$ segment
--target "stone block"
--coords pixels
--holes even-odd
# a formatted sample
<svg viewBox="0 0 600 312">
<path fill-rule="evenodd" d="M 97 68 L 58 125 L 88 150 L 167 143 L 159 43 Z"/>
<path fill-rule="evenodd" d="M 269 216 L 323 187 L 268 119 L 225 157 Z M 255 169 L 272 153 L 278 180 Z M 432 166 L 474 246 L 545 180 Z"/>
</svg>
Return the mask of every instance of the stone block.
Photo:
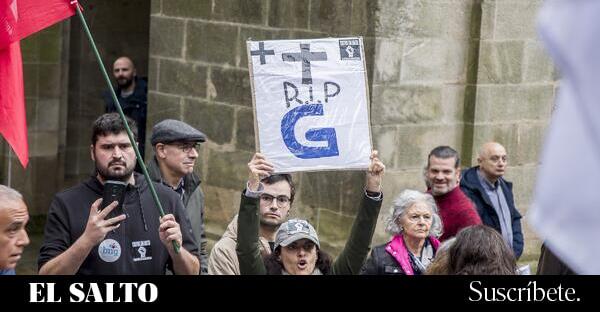
<svg viewBox="0 0 600 312">
<path fill-rule="evenodd" d="M 366 182 L 365 171 L 363 170 L 356 170 L 352 171 L 342 171 L 339 179 L 341 187 L 339 194 L 341 198 L 341 212 L 348 215 L 355 215 L 358 211 L 361 202 L 364 196 L 364 191 Z M 324 207 L 334 210 L 335 208 Z"/>
<path fill-rule="evenodd" d="M 401 81 L 444 81 L 456 83 L 464 83 L 466 76 L 466 63 L 468 46 L 467 42 L 454 40 L 408 40 L 405 44 L 402 56 L 402 64 Z"/>
<path fill-rule="evenodd" d="M 241 150 L 252 152 L 256 151 L 255 146 L 254 119 L 253 110 L 248 108 L 241 108 L 237 110 L 236 119 L 236 149 Z"/>
<path fill-rule="evenodd" d="M 363 38 L 364 51 L 365 57 L 365 64 L 367 72 L 367 84 L 370 89 L 373 84 L 374 79 L 373 75 L 375 66 L 376 44 L 376 38 L 372 37 Z M 370 91 L 369 96 L 371 99 Z"/>
<path fill-rule="evenodd" d="M 39 54 L 39 58 L 40 62 L 47 63 L 57 63 L 61 62 L 62 42 L 61 32 L 58 31 L 63 29 L 60 24 L 56 24 L 56 25 L 46 29 L 41 33 L 38 38 L 40 51 Z"/>
<path fill-rule="evenodd" d="M 20 41 L 21 47 L 22 59 L 24 64 L 34 64 L 39 62 L 40 49 L 39 48 L 39 38 L 38 40 L 39 35 L 33 35 L 28 37 L 27 37 Z"/>
<path fill-rule="evenodd" d="M 184 44 L 184 34 L 185 24 L 184 20 L 171 18 L 157 17 L 151 17 L 150 32 L 152 35 L 150 42 L 150 54 L 152 55 L 175 58 L 183 58 L 182 51 Z"/>
<path fill-rule="evenodd" d="M 234 119 L 234 111 L 233 107 L 226 105 L 211 103 L 204 101 L 189 99 L 184 99 L 184 105 L 183 116 L 186 122 L 204 132 L 207 136 L 209 140 L 217 144 L 226 144 L 231 143 L 233 137 Z"/>
<path fill-rule="evenodd" d="M 511 1 L 496 1 L 496 22 L 494 32 L 494 39 L 499 40 L 530 39 L 537 38 L 537 30 L 536 26 L 537 16 L 543 2 L 542 0 L 531 0 L 527 1 L 517 0 Z"/>
<path fill-rule="evenodd" d="M 151 0 L 151 15 L 158 15 L 162 13 L 162 0 Z"/>
<path fill-rule="evenodd" d="M 291 36 L 287 30 L 278 30 L 268 29 L 270 30 L 255 28 L 241 27 L 240 29 L 239 44 L 238 49 L 239 53 L 236 56 L 236 63 L 239 67 L 244 68 L 248 68 L 248 56 L 246 40 L 250 40 L 256 41 L 263 40 L 271 40 L 293 38 L 303 38 L 302 36 L 296 37 Z"/>
<path fill-rule="evenodd" d="M 536 121 L 547 120 L 550 118 L 551 110 L 554 100 L 554 91 L 552 85 L 519 85 L 499 86 L 489 85 L 478 87 L 477 94 L 477 101 L 475 118 L 477 122 L 499 122 L 522 121 L 531 120 Z"/>
<path fill-rule="evenodd" d="M 373 85 L 382 84 L 391 85 L 398 83 L 400 76 L 402 59 L 400 56 L 403 52 L 403 42 L 401 41 L 389 39 L 376 39 L 376 45 L 374 59 L 374 73 L 372 83 Z"/>
<path fill-rule="evenodd" d="M 289 38 L 300 39 L 313 39 L 322 38 L 330 36 L 329 34 L 322 32 L 311 31 L 299 30 L 290 30 L 288 34 Z"/>
<path fill-rule="evenodd" d="M 162 11 L 163 15 L 169 16 L 191 18 L 209 19 L 211 11 L 211 0 L 167 0 L 162 2 Z M 154 2 L 152 8 L 154 11 Z"/>
<path fill-rule="evenodd" d="M 38 97 L 38 79 L 39 65 L 34 63 L 30 64 L 23 64 L 23 77 L 24 89 L 25 97 Z"/>
<path fill-rule="evenodd" d="M 207 67 L 200 65 L 193 65 L 188 63 L 163 59 L 160 62 L 160 73 L 158 91 L 165 93 L 170 93 L 176 95 L 183 96 L 206 97 L 206 76 Z"/>
<path fill-rule="evenodd" d="M 356 171 L 333 171 L 329 172 L 306 172 L 301 174 L 301 178 L 297 181 L 297 190 L 300 203 L 310 209 L 324 208 L 342 213 L 347 213 L 351 214 L 357 211 L 357 204 L 362 197 L 362 191 L 364 188 L 364 172 Z"/>
<path fill-rule="evenodd" d="M 152 132 L 152 127 L 159 122 L 166 119 L 172 119 L 181 120 L 183 117 L 183 107 L 181 97 L 157 93 L 151 90 L 148 95 L 148 106 L 147 127 L 146 136 L 149 138 Z"/>
<path fill-rule="evenodd" d="M 352 11 L 352 2 L 344 0 L 312 0 L 310 4 L 310 30 L 316 31 L 325 32 L 331 35 L 348 36 L 352 35 L 351 23 Z"/>
<path fill-rule="evenodd" d="M 343 248 L 349 236 L 353 221 L 355 217 L 346 215 L 326 209 L 319 209 L 318 218 L 318 222 L 315 226 L 323 249 L 327 250 L 328 253 L 332 251 L 338 254 Z M 327 248 L 322 245 L 324 245 L 330 248 Z"/>
<path fill-rule="evenodd" d="M 234 152 L 223 152 L 212 150 L 210 150 L 208 159 L 207 182 L 212 186 L 228 189 L 234 191 L 241 192 L 245 187 L 248 177 L 248 171 L 247 164 L 252 157 L 253 153 L 240 151 Z"/>
<path fill-rule="evenodd" d="M 442 89 L 442 106 L 441 104 L 442 112 L 442 123 L 445 124 L 462 123 L 465 119 L 465 105 L 466 87 L 461 85 L 447 84 Z"/>
<path fill-rule="evenodd" d="M 186 48 L 186 59 L 191 60 L 222 64 L 235 65 L 236 57 L 237 53 L 236 49 L 238 44 L 238 27 L 236 26 L 189 21 L 187 29 Z"/>
<path fill-rule="evenodd" d="M 212 186 L 210 180 L 202 182 L 202 187 L 205 194 L 205 223 L 208 229 L 212 228 L 211 232 L 220 236 L 224 233 L 226 227 L 233 218 L 239 211 L 240 198 L 241 190 L 233 190 Z"/>
<path fill-rule="evenodd" d="M 38 94 L 40 98 L 58 98 L 62 94 L 61 85 L 61 64 L 38 64 L 39 70 L 38 75 L 39 83 L 39 92 Z"/>
<path fill-rule="evenodd" d="M 30 142 L 29 157 L 43 157 L 48 156 L 48 157 L 57 155 L 58 151 L 58 136 L 56 132 L 52 131 L 37 131 L 33 132 L 28 132 L 28 141 Z"/>
<path fill-rule="evenodd" d="M 310 0 L 279 0 L 270 2 L 268 21 L 268 25 L 272 27 L 281 28 L 308 29 L 309 11 Z"/>
<path fill-rule="evenodd" d="M 373 87 L 373 103 L 371 116 L 373 125 L 404 124 L 413 124 L 438 121 L 442 118 L 441 97 L 441 87 L 434 86 L 414 85 L 409 86 L 391 87 L 381 87 L 377 86 Z"/>
<path fill-rule="evenodd" d="M 365 37 L 370 36 L 375 36 L 375 22 L 379 13 L 378 1 L 360 0 L 352 0 L 352 10 L 351 29 L 351 33 L 356 36 L 361 36 Z"/>
<path fill-rule="evenodd" d="M 491 41 L 482 41 L 481 45 L 479 73 L 478 72 L 479 83 L 488 84 L 502 84 L 511 83 L 516 84 L 522 82 L 522 66 L 524 45 L 522 41 L 503 41 L 499 42 Z"/>
<path fill-rule="evenodd" d="M 31 215 L 35 215 L 46 214 L 53 198 L 56 193 L 61 190 L 63 177 L 61 167 L 59 164 L 59 160 L 56 154 L 43 157 L 31 157 L 28 169 L 28 174 L 31 175 L 32 189 L 34 192 L 35 196 L 30 197 L 27 202 Z"/>
<path fill-rule="evenodd" d="M 508 157 L 508 168 L 505 175 L 505 178 L 513 183 L 513 194 L 517 208 L 522 215 L 527 214 L 527 209 L 533 199 L 538 169 L 536 164 L 531 164 L 518 166 L 513 164 L 512 158 L 514 151 L 507 151 Z"/>
<path fill-rule="evenodd" d="M 399 140 L 397 145 L 396 162 L 398 168 L 407 169 L 422 169 L 426 164 L 428 155 L 433 148 L 442 145 L 447 145 L 452 147 L 460 153 L 461 145 L 462 141 L 463 129 L 461 125 L 425 125 L 403 126 L 399 127 Z"/>
<path fill-rule="evenodd" d="M 481 18 L 481 24 L 480 33 L 481 39 L 485 39 L 489 40 L 494 38 L 494 31 L 496 20 L 496 1 L 483 1 L 481 4 L 481 11 L 482 9 Z"/>
<path fill-rule="evenodd" d="M 420 191 L 425 191 L 426 187 L 424 179 L 424 168 L 426 164 L 426 156 L 422 162 L 421 166 L 418 168 L 403 170 L 395 170 L 386 172 L 383 179 L 382 186 L 384 193 L 384 198 L 380 215 L 386 217 L 389 213 L 389 209 L 392 205 L 396 197 L 403 191 L 408 189 Z"/>
<path fill-rule="evenodd" d="M 501 123 L 497 124 L 485 123 L 475 123 L 473 131 L 473 142 L 472 163 L 476 163 L 476 154 L 479 147 L 486 142 L 494 141 L 500 143 L 509 151 L 511 165 L 517 166 L 522 164 L 518 161 L 519 137 L 518 124 L 514 123 Z"/>
<path fill-rule="evenodd" d="M 35 126 L 38 131 L 52 131 L 59 132 L 60 107 L 60 103 L 59 99 L 39 99 L 37 102 L 37 115 L 38 117 L 35 122 Z M 26 105 L 30 105 L 28 101 Z M 33 124 L 28 124 L 29 127 Z M 58 136 L 58 133 L 55 134 Z"/>
<path fill-rule="evenodd" d="M 525 46 L 524 55 L 523 82 L 553 82 L 559 79 L 559 74 L 547 52 L 539 41 L 526 41 Z"/>
<path fill-rule="evenodd" d="M 468 1 L 454 1 L 448 2 L 413 0 L 383 0 L 379 2 L 379 19 L 376 24 L 375 32 L 378 37 L 395 38 L 468 38 L 470 34 L 470 22 L 472 10 L 472 2 Z"/>
<path fill-rule="evenodd" d="M 33 97 L 35 98 L 25 98 L 26 105 L 25 106 L 26 114 L 27 130 L 30 131 L 37 131 L 38 109 L 37 111 L 38 101 L 37 97 Z"/>
<path fill-rule="evenodd" d="M 263 16 L 267 13 L 265 9 L 266 2 L 261 0 L 219 0 L 213 2 L 213 9 L 211 19 L 246 24 L 251 24 L 264 25 L 265 23 Z"/>
<path fill-rule="evenodd" d="M 237 105 L 251 107 L 252 105 L 251 91 L 249 74 L 247 70 L 243 70 L 230 68 L 212 67 L 211 70 L 210 82 L 214 88 L 214 94 L 211 95 L 211 99 L 216 101 L 229 103 Z"/>
<path fill-rule="evenodd" d="M 338 172 L 307 172 L 300 174 L 301 178 L 297 184 L 296 187 L 299 199 L 303 205 L 307 206 L 313 209 L 321 208 L 336 209 L 339 211 L 340 201 L 339 194 L 340 190 L 340 186 L 337 182 L 336 175 Z"/>
<path fill-rule="evenodd" d="M 159 58 L 151 57 L 148 66 L 149 66 L 148 71 L 148 90 L 151 91 L 158 91 L 158 85 L 160 70 L 159 68 L 160 60 Z"/>
<path fill-rule="evenodd" d="M 539 161 L 546 131 L 548 125 L 547 122 L 542 122 L 538 123 L 519 123 L 518 138 L 519 139 L 517 147 L 516 162 L 519 164 L 537 164 Z"/>
<path fill-rule="evenodd" d="M 396 126 L 372 126 L 371 129 L 372 132 L 373 148 L 374 149 L 378 150 L 380 159 L 386 166 L 386 170 L 390 170 L 396 168 L 396 151 L 398 147 L 398 131 Z"/>
</svg>

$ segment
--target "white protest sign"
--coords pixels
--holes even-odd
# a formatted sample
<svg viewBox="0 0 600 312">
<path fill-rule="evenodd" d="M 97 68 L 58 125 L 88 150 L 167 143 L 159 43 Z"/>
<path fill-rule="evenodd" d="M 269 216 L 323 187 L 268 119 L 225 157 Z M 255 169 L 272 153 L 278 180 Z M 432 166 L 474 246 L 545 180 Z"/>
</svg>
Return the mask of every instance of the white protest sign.
<svg viewBox="0 0 600 312">
<path fill-rule="evenodd" d="M 249 64 L 253 95 L 256 133 L 258 149 L 274 164 L 276 172 L 286 172 L 353 169 L 367 169 L 370 162 L 371 142 L 365 63 L 362 38 L 328 38 L 324 39 L 253 41 L 247 41 Z"/>
</svg>

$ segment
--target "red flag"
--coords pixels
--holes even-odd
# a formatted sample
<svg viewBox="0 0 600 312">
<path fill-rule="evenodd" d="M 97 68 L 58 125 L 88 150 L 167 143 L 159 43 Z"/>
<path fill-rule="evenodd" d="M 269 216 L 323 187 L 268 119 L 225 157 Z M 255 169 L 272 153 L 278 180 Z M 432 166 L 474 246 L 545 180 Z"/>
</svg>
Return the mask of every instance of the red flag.
<svg viewBox="0 0 600 312">
<path fill-rule="evenodd" d="M 27 135 L 26 116 L 24 102 L 24 96 L 22 66 L 20 43 L 16 42 L 9 45 L 9 47 L 0 51 L 0 133 L 11 146 L 24 168 L 28 163 L 28 148 Z"/>
<path fill-rule="evenodd" d="M 0 0 L 0 133 L 12 147 L 23 166 L 26 167 L 28 163 L 28 150 L 26 117 L 20 44 L 18 41 L 34 33 L 75 14 L 75 9 L 70 0 Z"/>
</svg>

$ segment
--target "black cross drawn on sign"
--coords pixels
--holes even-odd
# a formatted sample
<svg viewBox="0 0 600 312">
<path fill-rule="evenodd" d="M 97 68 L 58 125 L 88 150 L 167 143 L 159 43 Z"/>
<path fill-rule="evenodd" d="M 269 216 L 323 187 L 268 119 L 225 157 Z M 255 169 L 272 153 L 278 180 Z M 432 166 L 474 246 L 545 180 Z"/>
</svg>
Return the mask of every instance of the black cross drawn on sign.
<svg viewBox="0 0 600 312">
<path fill-rule="evenodd" d="M 282 53 L 282 57 L 283 61 L 290 62 L 302 62 L 302 84 L 312 84 L 311 67 L 310 61 L 327 61 L 327 56 L 326 52 L 310 52 L 310 44 L 300 44 L 301 53 Z"/>
<path fill-rule="evenodd" d="M 264 42 L 259 42 L 259 49 L 257 50 L 251 51 L 251 55 L 254 56 L 259 55 L 260 57 L 260 61 L 261 65 L 267 64 L 266 63 L 266 55 L 275 55 L 274 50 L 265 50 L 264 47 Z"/>
</svg>

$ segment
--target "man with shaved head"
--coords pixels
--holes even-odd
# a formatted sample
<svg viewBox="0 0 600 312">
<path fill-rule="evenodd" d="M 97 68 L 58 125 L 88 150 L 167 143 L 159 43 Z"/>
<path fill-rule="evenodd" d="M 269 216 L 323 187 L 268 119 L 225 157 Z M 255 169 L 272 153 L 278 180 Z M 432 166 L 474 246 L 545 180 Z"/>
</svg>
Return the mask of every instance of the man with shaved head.
<svg viewBox="0 0 600 312">
<path fill-rule="evenodd" d="M 461 187 L 464 192 L 475 204 L 483 223 L 492 227 L 502 234 L 503 238 L 513 250 L 517 259 L 522 255 L 524 242 L 521 226 L 521 216 L 515 206 L 511 182 L 507 181 L 503 178 L 507 165 L 507 153 L 505 149 L 501 144 L 494 142 L 488 142 L 483 145 L 479 151 L 477 160 L 479 165 L 468 169 L 464 172 L 463 177 L 460 182 Z"/>
<path fill-rule="evenodd" d="M 28 209 L 23 200 L 22 196 L 16 191 L 4 185 L 0 185 L 0 275 L 14 275 L 16 266 L 21 257 L 24 247 L 28 245 L 30 241 L 26 232 L 25 227 L 29 219 Z"/>
<path fill-rule="evenodd" d="M 117 83 L 115 90 L 116 94 L 125 115 L 133 119 L 138 124 L 138 130 L 139 148 L 142 158 L 144 158 L 146 122 L 147 114 L 147 83 L 145 78 L 138 78 L 135 66 L 129 57 L 124 56 L 117 58 L 113 65 L 113 75 Z M 107 89 L 103 95 L 106 106 L 106 113 L 116 112 L 117 109 L 111 94 Z M 140 171 L 138 166 L 135 171 Z"/>
</svg>

